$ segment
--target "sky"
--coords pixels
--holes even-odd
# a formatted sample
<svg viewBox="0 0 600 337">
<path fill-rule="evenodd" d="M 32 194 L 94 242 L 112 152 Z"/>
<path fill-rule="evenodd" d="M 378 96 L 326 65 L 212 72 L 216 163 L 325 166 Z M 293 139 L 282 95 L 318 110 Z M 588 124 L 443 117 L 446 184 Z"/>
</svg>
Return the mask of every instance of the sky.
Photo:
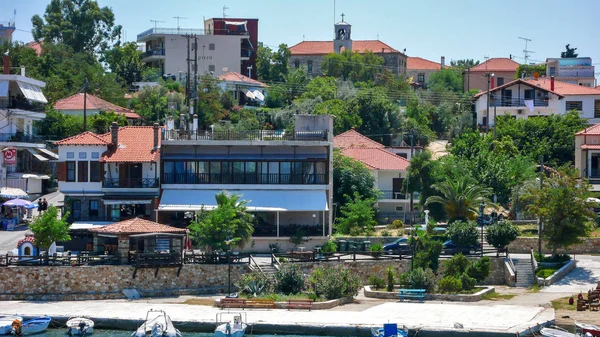
<svg viewBox="0 0 600 337">
<path fill-rule="evenodd" d="M 526 48 L 532 51 L 529 62 L 544 61 L 549 57 L 559 57 L 566 44 L 576 47 L 580 57 L 590 57 L 597 68 L 597 78 L 600 73 L 600 47 L 597 22 L 597 16 L 600 11 L 600 0 L 505 0 L 501 1 L 461 0 L 450 1 L 434 0 L 245 0 L 98 0 L 100 5 L 111 7 L 115 13 L 116 23 L 123 26 L 125 41 L 135 41 L 136 35 L 155 26 L 150 20 L 161 20 L 157 27 L 177 28 L 176 16 L 187 17 L 180 20 L 180 28 L 203 28 L 203 18 L 223 17 L 223 6 L 227 17 L 259 18 L 259 41 L 275 49 L 281 42 L 291 46 L 303 40 L 333 40 L 333 23 L 341 20 L 341 14 L 345 13 L 345 21 L 352 25 L 352 36 L 353 40 L 368 39 L 379 39 L 397 50 L 406 49 L 406 55 L 422 57 L 437 62 L 445 55 L 447 61 L 468 58 L 484 61 L 486 57 L 508 57 L 512 54 L 517 62 L 523 63 L 525 43 L 520 37 L 531 39 Z M 31 17 L 36 14 L 43 14 L 50 0 L 0 0 L 0 21 L 12 20 L 12 11 L 16 9 L 16 29 L 12 39 L 27 42 L 31 40 Z"/>
</svg>

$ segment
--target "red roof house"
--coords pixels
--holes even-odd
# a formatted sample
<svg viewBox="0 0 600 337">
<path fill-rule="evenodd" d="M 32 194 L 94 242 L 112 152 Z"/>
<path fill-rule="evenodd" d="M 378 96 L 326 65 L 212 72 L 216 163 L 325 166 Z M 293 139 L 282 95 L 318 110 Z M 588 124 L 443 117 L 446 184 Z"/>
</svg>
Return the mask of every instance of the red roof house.
<svg viewBox="0 0 600 337">
<path fill-rule="evenodd" d="M 293 46 L 289 47 L 290 52 L 294 55 L 326 55 L 334 52 L 334 45 L 333 41 L 303 41 Z M 368 51 L 374 53 L 399 53 L 399 51 L 379 40 L 352 40 L 352 50 L 360 53 Z"/>
<path fill-rule="evenodd" d="M 85 102 L 88 115 L 99 113 L 101 111 L 113 111 L 118 114 L 124 115 L 128 120 L 137 120 L 141 119 L 141 116 L 130 109 L 122 107 L 104 100 L 91 94 L 87 94 L 86 102 Z M 75 115 L 82 115 L 84 108 L 84 93 L 79 93 L 60 100 L 54 103 L 54 108 L 58 111 L 68 114 Z"/>
</svg>

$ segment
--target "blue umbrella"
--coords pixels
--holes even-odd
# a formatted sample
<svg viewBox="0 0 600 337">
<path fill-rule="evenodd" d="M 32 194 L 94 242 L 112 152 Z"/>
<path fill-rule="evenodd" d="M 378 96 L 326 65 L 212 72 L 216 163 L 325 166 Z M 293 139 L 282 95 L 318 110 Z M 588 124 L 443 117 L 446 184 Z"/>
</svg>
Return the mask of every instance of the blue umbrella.
<svg viewBox="0 0 600 337">
<path fill-rule="evenodd" d="M 18 199 L 12 199 L 2 204 L 5 206 L 19 206 L 23 207 L 23 206 L 29 209 L 37 207 L 32 202 L 25 200 L 17 198 Z"/>
</svg>

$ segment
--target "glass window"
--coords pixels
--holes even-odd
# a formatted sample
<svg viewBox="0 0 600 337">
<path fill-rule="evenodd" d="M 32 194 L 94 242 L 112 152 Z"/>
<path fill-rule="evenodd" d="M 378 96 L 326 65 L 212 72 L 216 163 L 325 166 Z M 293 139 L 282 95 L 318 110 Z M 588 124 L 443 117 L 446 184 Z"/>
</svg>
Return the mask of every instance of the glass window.
<svg viewBox="0 0 600 337">
<path fill-rule="evenodd" d="M 74 159 L 75 157 L 74 152 L 67 152 L 67 159 Z"/>
<path fill-rule="evenodd" d="M 186 162 L 186 172 L 189 173 L 195 173 L 197 172 L 196 163 L 195 161 L 190 161 Z"/>
<path fill-rule="evenodd" d="M 221 162 L 221 183 L 230 183 L 231 181 L 231 162 Z"/>
<path fill-rule="evenodd" d="M 309 60 L 307 63 L 307 70 L 310 74 L 312 72 L 313 68 L 313 64 L 312 60 Z"/>
<path fill-rule="evenodd" d="M 314 163 L 312 162 L 304 162 L 303 165 L 303 177 L 304 183 L 310 184 L 314 183 Z"/>
<path fill-rule="evenodd" d="M 220 183 L 221 181 L 221 163 L 219 162 L 210 162 L 210 183 Z"/>
<path fill-rule="evenodd" d="M 317 175 L 316 179 L 317 179 L 316 183 L 319 184 L 323 184 L 327 183 L 325 178 L 326 176 L 326 163 L 324 162 L 318 162 L 314 164 L 316 165 L 316 171 Z"/>
<path fill-rule="evenodd" d="M 300 62 L 301 61 L 298 60 L 294 61 L 294 65 L 295 69 L 298 69 L 300 66 Z"/>
<path fill-rule="evenodd" d="M 233 162 L 233 183 L 244 183 L 244 162 Z"/>
<path fill-rule="evenodd" d="M 163 183 L 174 183 L 174 162 L 164 162 L 163 167 Z"/>
<path fill-rule="evenodd" d="M 209 46 L 209 50 L 215 50 L 215 43 L 210 43 Z"/>
<path fill-rule="evenodd" d="M 99 159 L 99 152 L 92 152 L 91 154 L 91 158 L 94 159 Z"/>
<path fill-rule="evenodd" d="M 269 162 L 268 165 L 268 183 L 275 184 L 279 183 L 279 162 Z"/>
<path fill-rule="evenodd" d="M 198 162 L 198 173 L 209 173 L 209 162 L 208 162 L 200 161 L 202 162 Z"/>
<path fill-rule="evenodd" d="M 81 218 L 81 201 L 79 200 L 73 200 L 72 203 L 72 215 L 74 220 L 80 220 Z"/>
<path fill-rule="evenodd" d="M 80 182 L 88 182 L 88 162 L 86 161 L 82 161 L 78 162 L 78 177 L 77 181 Z"/>
<path fill-rule="evenodd" d="M 256 162 L 246 162 L 245 165 L 245 182 L 248 183 L 253 184 L 257 182 L 256 175 L 257 166 L 256 168 Z"/>
<path fill-rule="evenodd" d="M 99 214 L 99 201 L 97 200 L 90 200 L 89 203 L 89 216 L 92 217 L 97 217 Z"/>
<path fill-rule="evenodd" d="M 426 82 L 425 81 L 425 74 L 423 73 L 418 73 L 417 80 L 417 82 L 422 83 Z"/>
<path fill-rule="evenodd" d="M 93 162 L 90 162 L 90 182 L 100 182 L 101 180 L 101 170 L 100 172 L 101 167 L 100 162 L 95 161 L 91 161 Z"/>
<path fill-rule="evenodd" d="M 68 182 L 74 182 L 76 179 L 76 174 L 75 167 L 76 162 L 72 161 L 67 161 L 66 164 L 67 175 L 66 180 Z"/>
<path fill-rule="evenodd" d="M 582 101 L 566 101 L 566 110 L 569 111 L 574 110 L 578 111 L 582 111 Z"/>
<path fill-rule="evenodd" d="M 504 84 L 504 78 L 502 77 L 497 77 L 497 86 L 505 85 Z"/>
<path fill-rule="evenodd" d="M 280 183 L 285 184 L 289 184 L 291 181 L 291 169 L 292 167 L 291 162 L 281 162 L 280 165 Z"/>
<path fill-rule="evenodd" d="M 174 162 L 175 183 L 186 183 L 185 176 L 185 162 L 181 161 L 176 161 L 178 162 Z"/>
<path fill-rule="evenodd" d="M 85 152 L 80 152 L 78 153 L 79 159 L 86 159 L 87 157 L 87 153 Z"/>
</svg>

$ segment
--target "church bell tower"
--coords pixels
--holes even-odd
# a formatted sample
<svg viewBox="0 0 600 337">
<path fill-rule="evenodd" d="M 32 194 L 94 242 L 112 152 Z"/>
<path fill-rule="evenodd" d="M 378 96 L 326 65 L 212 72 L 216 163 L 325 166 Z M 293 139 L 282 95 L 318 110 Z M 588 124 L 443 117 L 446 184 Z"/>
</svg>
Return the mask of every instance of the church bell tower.
<svg viewBox="0 0 600 337">
<path fill-rule="evenodd" d="M 341 22 L 336 23 L 335 26 L 334 52 L 338 54 L 345 50 L 352 50 L 351 29 L 351 25 L 344 21 L 344 14 L 341 14 L 342 19 Z"/>
</svg>

